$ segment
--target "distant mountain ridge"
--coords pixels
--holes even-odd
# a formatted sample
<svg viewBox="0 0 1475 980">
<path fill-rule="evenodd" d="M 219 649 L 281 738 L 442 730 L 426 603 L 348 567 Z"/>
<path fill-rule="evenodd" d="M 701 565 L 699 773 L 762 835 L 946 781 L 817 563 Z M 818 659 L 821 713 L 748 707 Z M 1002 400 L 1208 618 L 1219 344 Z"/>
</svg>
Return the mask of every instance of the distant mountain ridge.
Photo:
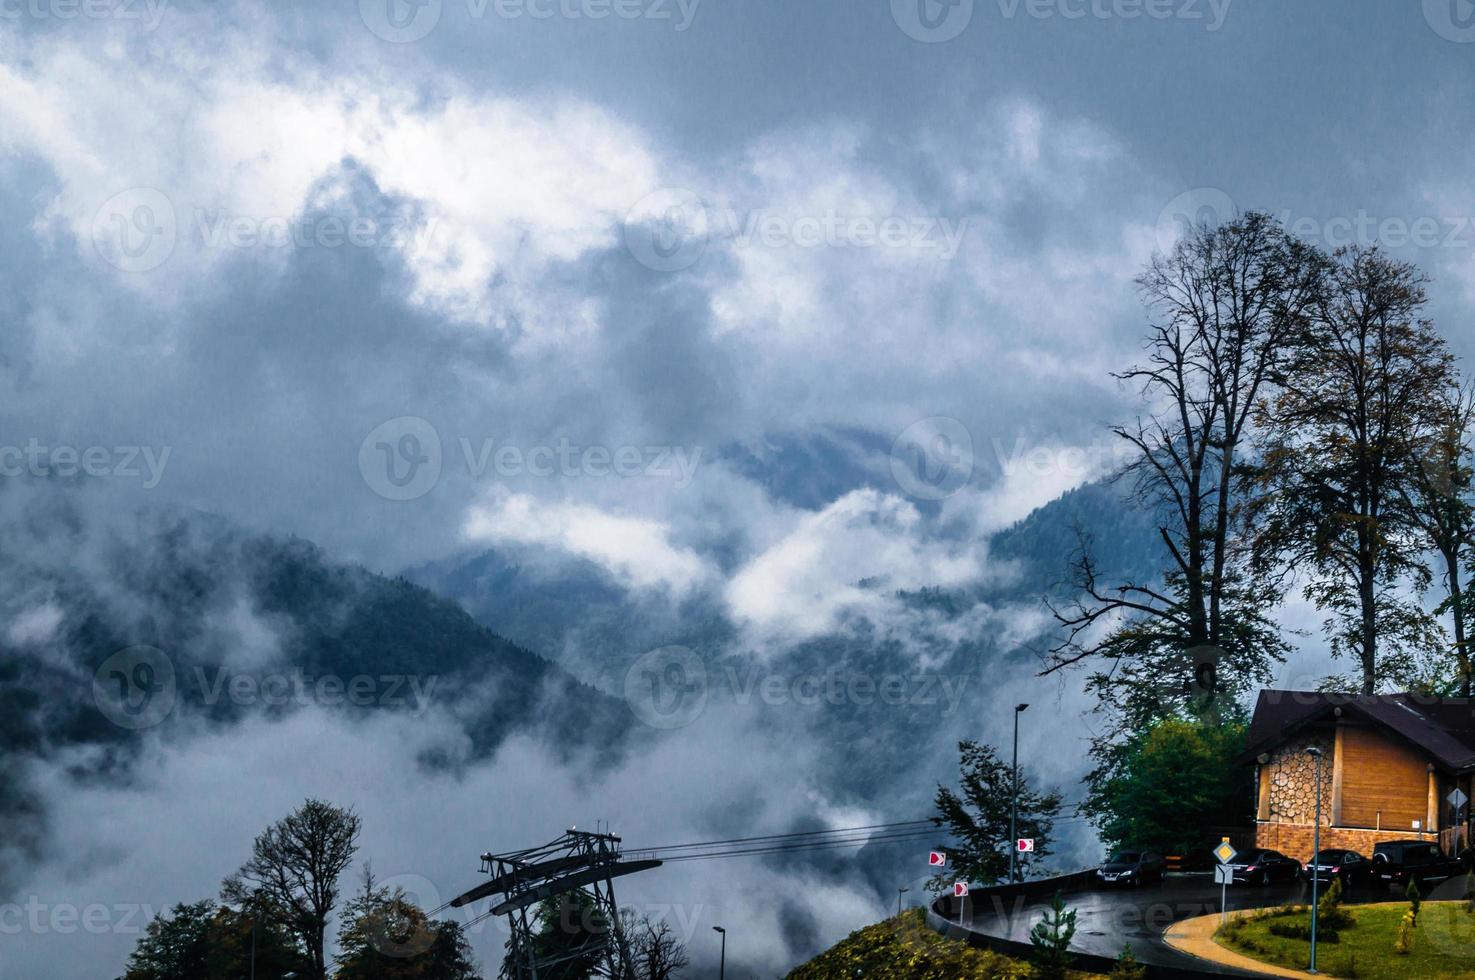
<svg viewBox="0 0 1475 980">
<path fill-rule="evenodd" d="M 476 622 L 461 606 L 412 583 L 333 561 L 309 541 L 255 534 L 214 515 L 159 509 L 101 517 L 64 491 L 38 493 L 0 526 L 0 656 L 0 823 L 15 841 L 33 840 L 38 812 L 17 767 L 26 759 L 45 759 L 63 750 L 86 748 L 95 776 L 125 780 L 144 732 L 163 732 L 187 718 L 223 727 L 252 714 L 281 715 L 308 704 L 334 711 L 419 711 L 438 706 L 450 710 L 464 728 L 473 758 L 489 755 L 513 732 L 541 735 L 560 752 L 618 753 L 633 724 L 626 704 L 578 682 L 553 663 Z M 119 718 L 93 686 L 99 678 L 104 687 L 147 682 L 172 700 L 162 717 Z M 121 671 L 98 670 L 139 648 L 151 649 L 142 667 L 130 659 Z"/>
</svg>

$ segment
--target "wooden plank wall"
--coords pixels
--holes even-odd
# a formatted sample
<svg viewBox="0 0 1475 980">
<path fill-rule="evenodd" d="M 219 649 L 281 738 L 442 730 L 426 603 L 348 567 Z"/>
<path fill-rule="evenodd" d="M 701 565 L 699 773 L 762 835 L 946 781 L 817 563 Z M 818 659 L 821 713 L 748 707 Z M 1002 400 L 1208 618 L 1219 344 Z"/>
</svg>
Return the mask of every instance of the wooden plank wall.
<svg viewBox="0 0 1475 980">
<path fill-rule="evenodd" d="M 1427 761 L 1412 749 L 1371 728 L 1349 726 L 1342 727 L 1340 745 L 1344 756 L 1341 760 L 1341 796 L 1340 817 L 1342 826 L 1374 828 L 1380 825 L 1383 830 L 1410 831 L 1413 821 L 1425 821 L 1428 798 Z"/>
</svg>

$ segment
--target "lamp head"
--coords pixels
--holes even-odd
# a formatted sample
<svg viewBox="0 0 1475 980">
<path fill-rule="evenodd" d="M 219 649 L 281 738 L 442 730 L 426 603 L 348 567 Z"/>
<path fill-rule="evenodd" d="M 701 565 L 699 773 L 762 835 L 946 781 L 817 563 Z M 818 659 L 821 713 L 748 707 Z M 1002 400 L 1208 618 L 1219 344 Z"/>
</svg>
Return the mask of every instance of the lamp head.
<svg viewBox="0 0 1475 980">
<path fill-rule="evenodd" d="M 1312 746 L 1305 749 L 1305 754 L 1314 758 L 1319 759 L 1324 755 L 1323 750 L 1318 747 Z"/>
<path fill-rule="evenodd" d="M 718 926 L 713 926 L 714 931 L 725 935 L 726 931 L 724 927 Z"/>
<path fill-rule="evenodd" d="M 1018 712 L 1022 712 L 1030 706 L 1026 703 L 1021 703 L 1016 706 L 1015 711 Z"/>
</svg>

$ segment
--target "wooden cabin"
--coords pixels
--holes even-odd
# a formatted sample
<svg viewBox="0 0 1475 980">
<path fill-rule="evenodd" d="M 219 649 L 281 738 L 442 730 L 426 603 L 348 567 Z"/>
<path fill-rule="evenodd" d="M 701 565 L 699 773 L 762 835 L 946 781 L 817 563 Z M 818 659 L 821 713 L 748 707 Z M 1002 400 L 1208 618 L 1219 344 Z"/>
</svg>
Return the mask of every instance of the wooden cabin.
<svg viewBox="0 0 1475 980">
<path fill-rule="evenodd" d="M 1257 785 L 1256 844 L 1304 861 L 1312 855 L 1316 807 L 1316 760 L 1306 749 L 1321 749 L 1321 847 L 1348 848 L 1370 856 L 1376 842 L 1396 839 L 1437 840 L 1447 854 L 1456 855 L 1471 843 L 1470 797 L 1475 795 L 1475 700 L 1400 694 L 1366 696 L 1297 691 L 1267 690 L 1260 692 L 1249 729 L 1243 761 L 1254 764 Z"/>
</svg>

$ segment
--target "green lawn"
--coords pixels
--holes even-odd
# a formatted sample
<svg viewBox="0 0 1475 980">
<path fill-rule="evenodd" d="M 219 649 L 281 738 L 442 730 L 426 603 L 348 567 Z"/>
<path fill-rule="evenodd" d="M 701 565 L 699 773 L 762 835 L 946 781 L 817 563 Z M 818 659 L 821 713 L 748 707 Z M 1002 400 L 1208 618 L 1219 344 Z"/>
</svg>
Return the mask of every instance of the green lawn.
<svg viewBox="0 0 1475 980">
<path fill-rule="evenodd" d="M 1475 916 L 1463 902 L 1425 902 L 1417 919 L 1411 951 L 1404 955 L 1394 950 L 1398 927 L 1409 905 L 1402 902 L 1393 904 L 1343 908 L 1349 923 L 1329 934 L 1319 928 L 1318 972 L 1340 978 L 1379 980 L 1383 978 L 1475 978 Z M 1309 941 L 1278 934 L 1309 927 L 1309 908 L 1299 906 L 1266 911 L 1233 919 L 1216 933 L 1214 941 L 1243 955 L 1285 967 L 1304 970 L 1308 963 Z"/>
</svg>

